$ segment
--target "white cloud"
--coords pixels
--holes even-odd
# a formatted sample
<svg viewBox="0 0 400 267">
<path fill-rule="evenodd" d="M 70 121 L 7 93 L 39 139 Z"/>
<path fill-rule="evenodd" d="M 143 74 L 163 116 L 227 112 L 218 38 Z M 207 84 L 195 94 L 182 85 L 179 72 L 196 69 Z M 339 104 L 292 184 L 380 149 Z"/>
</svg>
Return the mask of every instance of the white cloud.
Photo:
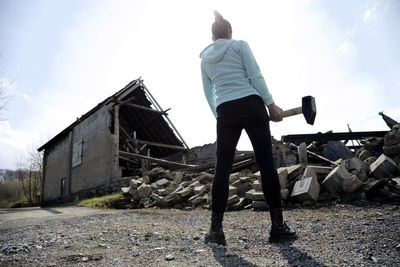
<svg viewBox="0 0 400 267">
<path fill-rule="evenodd" d="M 29 148 L 30 145 L 36 142 L 40 139 L 38 135 L 34 133 L 26 132 L 18 130 L 14 130 L 8 121 L 0 121 L 0 144 L 4 144 L 22 151 Z"/>
</svg>

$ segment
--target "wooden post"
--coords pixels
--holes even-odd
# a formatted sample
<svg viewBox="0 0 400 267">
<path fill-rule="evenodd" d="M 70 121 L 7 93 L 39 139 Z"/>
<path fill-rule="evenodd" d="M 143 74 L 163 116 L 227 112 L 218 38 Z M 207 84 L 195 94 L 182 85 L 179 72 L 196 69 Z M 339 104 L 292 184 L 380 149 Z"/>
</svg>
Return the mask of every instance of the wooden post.
<svg viewBox="0 0 400 267">
<path fill-rule="evenodd" d="M 120 105 L 116 105 L 114 108 L 114 132 L 115 136 L 114 149 L 113 148 L 114 154 L 114 158 L 113 160 L 114 164 L 113 173 L 110 178 L 110 182 L 111 184 L 111 180 L 115 178 L 117 175 L 119 167 L 119 142 L 120 134 L 119 119 L 119 115 Z"/>
</svg>

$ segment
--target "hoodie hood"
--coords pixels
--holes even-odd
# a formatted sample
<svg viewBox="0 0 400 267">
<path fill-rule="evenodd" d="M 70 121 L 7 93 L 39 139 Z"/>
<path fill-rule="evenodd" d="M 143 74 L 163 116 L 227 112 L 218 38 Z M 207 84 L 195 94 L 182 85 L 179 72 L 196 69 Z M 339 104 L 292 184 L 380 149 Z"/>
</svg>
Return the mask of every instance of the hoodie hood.
<svg viewBox="0 0 400 267">
<path fill-rule="evenodd" d="M 229 47 L 233 41 L 232 39 L 219 39 L 212 44 L 208 46 L 201 52 L 200 57 L 204 62 L 206 62 L 213 63 L 218 62 L 222 59 L 226 52 Z"/>
</svg>

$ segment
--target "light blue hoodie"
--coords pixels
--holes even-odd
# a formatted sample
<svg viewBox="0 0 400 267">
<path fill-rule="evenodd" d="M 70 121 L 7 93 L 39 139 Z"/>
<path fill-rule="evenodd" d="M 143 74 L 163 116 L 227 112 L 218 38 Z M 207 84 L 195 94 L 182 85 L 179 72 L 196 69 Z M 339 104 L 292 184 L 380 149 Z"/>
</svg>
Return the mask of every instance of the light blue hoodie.
<svg viewBox="0 0 400 267">
<path fill-rule="evenodd" d="M 222 103 L 251 95 L 259 95 L 267 106 L 274 102 L 261 73 L 258 65 L 246 41 L 238 41 L 230 39 L 219 39 L 204 49 L 200 54 L 201 60 L 201 69 L 204 92 L 210 107 L 216 118 L 217 116 L 216 107 Z"/>
</svg>

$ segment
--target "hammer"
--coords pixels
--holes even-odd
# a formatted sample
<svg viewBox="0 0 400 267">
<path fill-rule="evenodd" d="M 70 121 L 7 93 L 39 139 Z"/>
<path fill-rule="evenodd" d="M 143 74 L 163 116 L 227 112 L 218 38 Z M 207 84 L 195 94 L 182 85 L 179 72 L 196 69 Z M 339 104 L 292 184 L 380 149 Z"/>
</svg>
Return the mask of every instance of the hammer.
<svg viewBox="0 0 400 267">
<path fill-rule="evenodd" d="M 308 124 L 313 125 L 315 120 L 316 114 L 316 109 L 315 98 L 312 96 L 306 96 L 302 98 L 302 106 L 300 107 L 295 108 L 283 111 L 283 117 L 287 117 L 300 114 L 303 113 L 304 116 Z"/>
</svg>

